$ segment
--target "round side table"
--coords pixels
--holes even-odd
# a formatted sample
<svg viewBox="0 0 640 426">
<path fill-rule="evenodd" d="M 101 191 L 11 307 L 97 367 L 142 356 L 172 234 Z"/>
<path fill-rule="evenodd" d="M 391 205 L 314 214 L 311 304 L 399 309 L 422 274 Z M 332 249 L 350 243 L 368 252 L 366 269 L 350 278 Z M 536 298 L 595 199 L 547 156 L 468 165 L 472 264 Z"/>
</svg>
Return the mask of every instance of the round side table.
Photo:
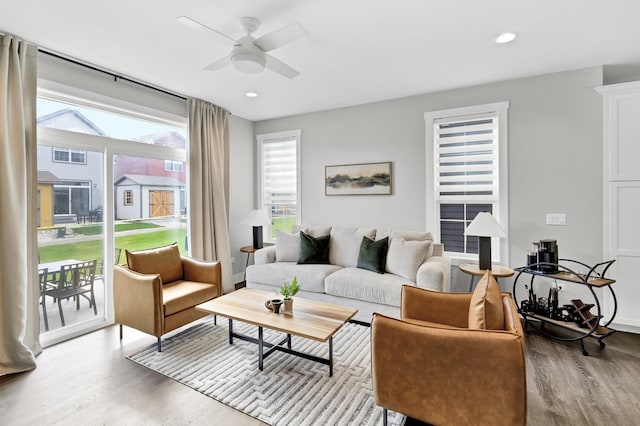
<svg viewBox="0 0 640 426">
<path fill-rule="evenodd" d="M 462 264 L 458 266 L 461 271 L 470 275 L 469 293 L 473 290 L 473 282 L 475 276 L 483 276 L 486 272 L 486 270 L 480 270 L 478 264 Z M 514 275 L 514 271 L 507 267 L 499 265 L 492 265 L 491 270 L 492 275 L 497 278 L 501 278 L 508 277 Z"/>
<path fill-rule="evenodd" d="M 240 251 L 247 254 L 245 267 L 244 278 L 245 283 L 246 281 L 246 268 L 249 266 L 250 256 L 258 250 L 251 245 L 249 246 L 245 246 L 240 248 Z M 275 245 L 272 243 L 265 243 L 264 242 L 263 247 L 267 247 Z"/>
</svg>

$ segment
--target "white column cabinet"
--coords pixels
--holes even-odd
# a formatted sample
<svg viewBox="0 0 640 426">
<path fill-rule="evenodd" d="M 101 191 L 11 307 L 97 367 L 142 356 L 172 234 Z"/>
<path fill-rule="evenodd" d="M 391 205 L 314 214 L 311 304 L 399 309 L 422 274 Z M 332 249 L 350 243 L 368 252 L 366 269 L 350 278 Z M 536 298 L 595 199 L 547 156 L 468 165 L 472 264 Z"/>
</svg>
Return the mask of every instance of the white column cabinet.
<svg viewBox="0 0 640 426">
<path fill-rule="evenodd" d="M 604 259 L 616 259 L 607 277 L 617 280 L 614 286 L 618 301 L 618 311 L 612 327 L 619 330 L 640 333 L 640 81 L 599 87 L 595 89 L 603 96 L 604 115 L 603 124 L 604 131 L 603 174 Z M 607 295 L 604 301 L 605 313 L 611 314 L 613 306 L 611 297 Z"/>
</svg>

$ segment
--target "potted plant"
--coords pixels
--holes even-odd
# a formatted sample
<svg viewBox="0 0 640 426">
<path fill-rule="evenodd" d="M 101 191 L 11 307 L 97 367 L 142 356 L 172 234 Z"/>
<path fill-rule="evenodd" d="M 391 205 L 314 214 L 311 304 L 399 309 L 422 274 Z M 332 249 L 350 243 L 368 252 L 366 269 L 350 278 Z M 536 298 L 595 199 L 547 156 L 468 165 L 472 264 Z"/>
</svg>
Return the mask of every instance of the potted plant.
<svg viewBox="0 0 640 426">
<path fill-rule="evenodd" d="M 300 291 L 300 287 L 295 275 L 291 281 L 284 281 L 279 290 L 279 294 L 283 296 L 284 302 L 284 310 L 291 312 L 292 310 L 292 305 L 293 301 L 292 297 Z"/>
</svg>

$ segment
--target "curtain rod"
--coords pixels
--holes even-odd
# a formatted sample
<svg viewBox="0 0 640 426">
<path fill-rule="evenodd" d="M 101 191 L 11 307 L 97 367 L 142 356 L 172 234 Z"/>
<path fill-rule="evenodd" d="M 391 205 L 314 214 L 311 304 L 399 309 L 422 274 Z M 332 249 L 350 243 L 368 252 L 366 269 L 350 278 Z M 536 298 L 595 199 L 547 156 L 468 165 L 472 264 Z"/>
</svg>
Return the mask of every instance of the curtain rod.
<svg viewBox="0 0 640 426">
<path fill-rule="evenodd" d="M 115 82 L 119 79 L 165 94 L 176 97 L 183 100 L 187 100 L 186 97 L 142 82 L 120 75 L 118 75 L 110 71 L 68 57 L 39 48 L 39 52 L 75 64 L 113 77 Z"/>
</svg>

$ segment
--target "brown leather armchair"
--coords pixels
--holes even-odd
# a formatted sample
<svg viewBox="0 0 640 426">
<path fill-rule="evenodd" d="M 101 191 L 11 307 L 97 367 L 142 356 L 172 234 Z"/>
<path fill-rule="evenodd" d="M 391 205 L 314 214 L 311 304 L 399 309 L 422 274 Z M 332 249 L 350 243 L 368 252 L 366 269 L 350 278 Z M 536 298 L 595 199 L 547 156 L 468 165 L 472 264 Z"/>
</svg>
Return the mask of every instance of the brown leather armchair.
<svg viewBox="0 0 640 426">
<path fill-rule="evenodd" d="M 120 324 L 120 338 L 122 339 L 122 326 L 126 325 L 157 337 L 157 348 L 161 352 L 161 336 L 208 314 L 196 310 L 194 306 L 222 295 L 221 267 L 219 262 L 204 262 L 180 255 L 177 244 L 168 246 L 155 249 L 132 252 L 126 251 L 128 266 L 120 265 L 114 266 L 113 286 L 115 322 Z"/>
<path fill-rule="evenodd" d="M 434 425 L 525 425 L 527 418 L 526 378 L 523 331 L 515 303 L 509 293 L 501 293 L 496 285 L 497 302 L 501 299 L 504 318 L 501 329 L 469 329 L 472 293 L 441 293 L 409 286 L 402 287 L 401 321 L 375 313 L 372 323 L 372 364 L 373 386 L 376 404 L 382 407 L 386 426 L 387 408 Z"/>
</svg>

